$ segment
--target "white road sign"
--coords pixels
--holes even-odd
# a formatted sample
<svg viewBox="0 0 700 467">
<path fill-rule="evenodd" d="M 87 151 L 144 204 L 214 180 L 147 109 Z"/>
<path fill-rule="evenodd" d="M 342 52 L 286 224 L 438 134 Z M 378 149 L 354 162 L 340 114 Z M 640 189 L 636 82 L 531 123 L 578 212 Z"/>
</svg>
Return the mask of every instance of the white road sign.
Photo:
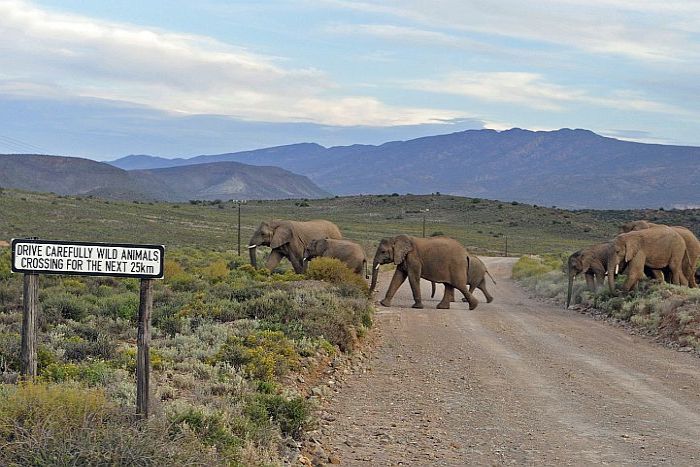
<svg viewBox="0 0 700 467">
<path fill-rule="evenodd" d="M 25 239 L 12 239 L 12 271 L 24 273 L 59 274 L 102 276 L 131 277 L 156 279 L 163 277 L 164 246 L 160 245 L 115 244 Z"/>
</svg>

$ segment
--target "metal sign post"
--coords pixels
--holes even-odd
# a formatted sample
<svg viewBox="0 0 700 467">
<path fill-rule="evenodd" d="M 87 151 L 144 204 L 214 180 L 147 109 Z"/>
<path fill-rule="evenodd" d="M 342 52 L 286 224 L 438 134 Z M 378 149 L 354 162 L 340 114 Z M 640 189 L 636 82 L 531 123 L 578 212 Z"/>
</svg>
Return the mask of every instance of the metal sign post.
<svg viewBox="0 0 700 467">
<path fill-rule="evenodd" d="M 164 270 L 164 247 L 160 245 L 146 245 L 60 241 L 32 239 L 12 239 L 12 271 L 16 273 L 24 273 L 24 307 L 21 344 L 21 374 L 30 379 L 37 376 L 37 343 L 36 320 L 38 305 L 38 274 L 57 274 L 128 277 L 141 278 L 141 285 L 137 335 L 137 414 L 148 418 L 150 394 L 149 388 L 150 374 L 150 359 L 151 315 L 153 300 L 153 279 L 162 279 Z"/>
</svg>

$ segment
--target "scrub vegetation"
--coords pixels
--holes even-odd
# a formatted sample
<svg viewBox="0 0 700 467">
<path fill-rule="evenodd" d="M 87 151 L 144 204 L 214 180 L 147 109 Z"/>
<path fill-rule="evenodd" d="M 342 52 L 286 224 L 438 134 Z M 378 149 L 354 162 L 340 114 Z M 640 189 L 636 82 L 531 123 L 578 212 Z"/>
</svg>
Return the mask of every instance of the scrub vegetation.
<svg viewBox="0 0 700 467">
<path fill-rule="evenodd" d="M 313 406 L 298 378 L 303 375 L 308 379 L 340 353 L 354 350 L 372 323 L 366 285 L 361 280 L 338 282 L 338 278 L 355 276 L 340 263 L 327 264 L 322 270 L 312 263 L 313 280 L 284 270 L 269 272 L 252 268 L 232 252 L 188 248 L 168 251 L 165 279 L 155 284 L 151 353 L 152 383 L 156 414 L 146 421 L 135 419 L 136 314 L 138 307 L 138 280 L 98 277 L 40 276 L 39 376 L 36 382 L 17 382 L 19 366 L 22 276 L 9 274 L 9 249 L 0 250 L 0 459 L 1 465 L 63 465 L 67 464 L 152 465 L 275 465 L 295 455 L 288 445 L 315 424 Z"/>
<path fill-rule="evenodd" d="M 631 323 L 644 332 L 673 342 L 683 348 L 700 352 L 700 289 L 677 286 L 648 279 L 644 279 L 628 294 L 611 295 L 607 286 L 599 289 L 595 294 L 587 290 L 585 282 L 581 277 L 574 282 L 572 298 L 574 308 L 603 314 L 613 319 Z M 523 256 L 513 267 L 513 278 L 536 295 L 564 305 L 567 291 L 567 276 L 564 271 L 566 256 Z M 618 281 L 618 287 L 625 280 L 622 276 Z"/>
</svg>

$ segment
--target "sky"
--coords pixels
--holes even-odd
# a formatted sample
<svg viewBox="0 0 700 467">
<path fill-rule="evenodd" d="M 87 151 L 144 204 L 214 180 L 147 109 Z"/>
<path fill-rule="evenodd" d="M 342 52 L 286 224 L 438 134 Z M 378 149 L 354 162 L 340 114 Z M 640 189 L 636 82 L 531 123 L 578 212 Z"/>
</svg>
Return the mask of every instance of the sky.
<svg viewBox="0 0 700 467">
<path fill-rule="evenodd" d="M 500 130 L 516 127 L 537 130 L 584 128 L 608 136 L 642 142 L 700 146 L 700 0 L 496 0 L 363 0 L 186 1 L 182 0 L 0 0 L 0 153 L 49 153 L 112 160 L 132 153 L 176 157 L 229 152 L 299 142 L 315 142 L 325 145 L 368 144 L 480 128 Z"/>
</svg>

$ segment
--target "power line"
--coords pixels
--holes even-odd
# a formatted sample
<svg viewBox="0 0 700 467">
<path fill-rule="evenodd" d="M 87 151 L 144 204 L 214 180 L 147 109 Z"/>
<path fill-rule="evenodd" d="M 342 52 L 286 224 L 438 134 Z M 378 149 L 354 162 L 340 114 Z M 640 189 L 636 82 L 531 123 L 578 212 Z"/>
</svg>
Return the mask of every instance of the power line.
<svg viewBox="0 0 700 467">
<path fill-rule="evenodd" d="M 14 151 L 46 153 L 47 151 L 40 147 L 30 143 L 8 136 L 4 135 L 0 135 L 0 146 L 7 147 Z"/>
</svg>

